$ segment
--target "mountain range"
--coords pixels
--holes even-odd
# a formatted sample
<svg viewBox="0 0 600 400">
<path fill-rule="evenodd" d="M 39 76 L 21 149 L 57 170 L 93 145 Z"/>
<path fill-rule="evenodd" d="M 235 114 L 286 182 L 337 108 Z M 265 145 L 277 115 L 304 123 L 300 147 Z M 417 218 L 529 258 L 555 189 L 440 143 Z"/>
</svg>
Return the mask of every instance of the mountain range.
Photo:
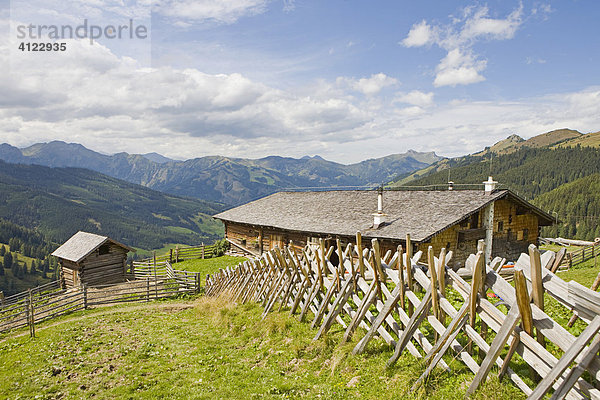
<svg viewBox="0 0 600 400">
<path fill-rule="evenodd" d="M 271 156 L 258 159 L 248 159 L 217 156 L 210 156 L 182 161 L 172 160 L 155 153 L 145 155 L 122 153 L 107 155 L 90 150 L 79 144 L 55 141 L 48 143 L 39 143 L 22 149 L 6 144 L 0 144 L 0 159 L 10 163 L 33 164 L 51 167 L 72 167 L 88 169 L 163 192 L 219 202 L 232 206 L 241 204 L 281 190 L 314 187 L 373 186 L 388 182 L 399 176 L 427 166 L 443 158 L 432 152 L 422 153 L 410 150 L 406 153 L 366 160 L 358 163 L 347 165 L 325 160 L 319 156 L 296 159 L 287 157 Z"/>
</svg>

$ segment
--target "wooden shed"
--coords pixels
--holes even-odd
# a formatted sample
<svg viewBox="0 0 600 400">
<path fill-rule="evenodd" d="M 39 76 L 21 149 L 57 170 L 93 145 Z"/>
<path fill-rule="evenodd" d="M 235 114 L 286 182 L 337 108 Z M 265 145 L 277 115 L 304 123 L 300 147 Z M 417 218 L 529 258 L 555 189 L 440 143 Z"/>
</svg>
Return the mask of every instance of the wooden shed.
<svg viewBox="0 0 600 400">
<path fill-rule="evenodd" d="M 405 246 L 406 235 L 410 233 L 414 250 L 425 250 L 431 245 L 437 253 L 443 247 L 454 252 L 453 263 L 457 265 L 462 264 L 468 255 L 476 251 L 478 239 L 486 239 L 486 260 L 498 255 L 513 261 L 533 243 L 537 243 L 540 227 L 554 223 L 552 216 L 539 209 L 509 190 L 496 190 L 488 184 L 486 190 L 386 191 L 379 193 L 372 191 L 345 191 L 281 192 L 229 210 L 216 215 L 225 225 L 226 238 L 235 246 L 259 254 L 276 246 L 281 247 L 291 241 L 297 248 L 312 243 L 318 243 L 319 238 L 332 241 L 339 238 L 344 243 L 354 242 L 356 232 L 360 231 L 367 244 L 370 238 L 379 238 L 383 251 L 395 250 L 398 244 Z"/>
<path fill-rule="evenodd" d="M 58 258 L 61 270 L 60 278 L 62 285 L 67 288 L 75 287 L 85 284 L 90 286 L 104 284 L 116 283 L 125 281 L 127 253 L 135 250 L 108 237 L 81 231 L 73 236 L 51 254 Z"/>
</svg>

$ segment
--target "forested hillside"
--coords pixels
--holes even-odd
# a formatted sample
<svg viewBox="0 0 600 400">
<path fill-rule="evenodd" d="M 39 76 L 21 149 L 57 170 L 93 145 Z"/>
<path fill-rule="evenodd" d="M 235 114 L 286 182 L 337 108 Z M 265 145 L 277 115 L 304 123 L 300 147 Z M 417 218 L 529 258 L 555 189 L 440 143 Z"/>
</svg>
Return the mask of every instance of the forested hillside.
<svg viewBox="0 0 600 400">
<path fill-rule="evenodd" d="M 436 172 L 428 176 L 412 181 L 409 185 L 446 185 L 448 178 L 458 184 L 475 183 L 481 183 L 490 175 L 505 188 L 509 188 L 528 200 L 577 179 L 591 174 L 600 172 L 600 148 L 581 147 L 555 149 L 541 148 L 522 148 L 508 155 L 479 157 L 475 156 L 465 157 L 451 164 L 452 168 Z"/>
<path fill-rule="evenodd" d="M 559 218 L 562 222 L 559 227 L 553 230 L 545 229 L 544 234 L 558 234 L 566 237 L 590 240 L 600 235 L 598 227 L 600 213 L 598 209 L 600 202 L 598 195 L 598 173 L 600 173 L 600 148 L 575 146 L 573 147 L 543 148 L 521 147 L 510 154 L 498 155 L 488 153 L 481 156 L 473 155 L 442 161 L 446 168 L 432 172 L 428 175 L 411 181 L 405 184 L 423 186 L 436 185 L 440 188 L 447 186 L 448 179 L 452 181 L 460 188 L 460 184 L 480 184 L 491 175 L 499 183 L 499 187 L 510 189 L 526 199 L 531 200 L 541 208 L 550 213 L 559 214 Z"/>
<path fill-rule="evenodd" d="M 210 217 L 223 208 L 220 204 L 168 195 L 141 186 L 129 183 L 88 170 L 68 168 L 51 168 L 32 165 L 19 165 L 0 162 L 0 217 L 16 225 L 36 230 L 48 241 L 61 243 L 80 230 L 106 235 L 129 245 L 149 249 L 159 248 L 168 243 L 178 243 L 197 244 L 203 241 L 210 242 L 222 236 L 222 225 Z"/>
<path fill-rule="evenodd" d="M 556 228 L 544 228 L 543 235 L 555 235 L 563 237 L 575 237 L 586 240 L 593 240 L 600 235 L 600 174 L 596 173 L 566 184 L 539 196 L 532 202 L 540 208 L 553 211 L 560 221 Z"/>
</svg>

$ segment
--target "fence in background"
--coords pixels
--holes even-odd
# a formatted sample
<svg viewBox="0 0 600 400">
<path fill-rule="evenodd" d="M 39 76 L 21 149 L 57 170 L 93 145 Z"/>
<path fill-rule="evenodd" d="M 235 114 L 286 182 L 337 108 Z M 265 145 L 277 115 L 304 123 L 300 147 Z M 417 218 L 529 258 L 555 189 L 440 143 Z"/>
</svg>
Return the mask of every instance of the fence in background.
<svg viewBox="0 0 600 400">
<path fill-rule="evenodd" d="M 107 285 L 83 286 L 68 290 L 62 289 L 57 281 L 5 298 L 0 308 L 0 332 L 29 326 L 31 336 L 35 336 L 35 325 L 43 321 L 90 307 L 130 302 L 147 301 L 170 297 L 185 293 L 195 293 L 199 291 L 200 285 L 200 274 L 193 272 L 174 270 L 170 264 L 166 261 L 153 266 L 138 264 L 132 273 L 128 274 L 126 282 Z"/>
<path fill-rule="evenodd" d="M 584 262 L 595 258 L 600 255 L 600 244 L 594 244 L 596 245 L 587 246 L 573 252 L 567 253 L 567 256 L 563 262 L 570 267 L 575 266 Z"/>
<path fill-rule="evenodd" d="M 551 271 L 556 255 L 550 251 L 541 254 L 535 246 L 530 246 L 528 254 L 521 254 L 514 269 L 514 287 L 498 274 L 506 260 L 496 258 L 489 265 L 485 264 L 483 242 L 479 243 L 478 252 L 468 258 L 461 272 L 445 267 L 453 254 L 444 250 L 436 257 L 430 247 L 423 263 L 418 261 L 424 256 L 421 252 L 407 255 L 399 245 L 397 251 L 380 255 L 378 240 L 373 239 L 371 249 L 363 249 L 358 232 L 356 243 L 343 248 L 338 239 L 337 246 L 326 249 L 322 240 L 318 248 L 308 247 L 297 253 L 291 246 L 266 253 L 259 259 L 242 263 L 236 269 L 228 268 L 210 276 L 206 286 L 206 295 L 223 296 L 238 303 L 259 302 L 264 308 L 263 318 L 278 305 L 278 310 L 289 309 L 290 316 L 296 314 L 300 320 L 312 319 L 312 327 L 317 329 L 314 341 L 327 333 L 335 322 L 345 329 L 343 341 L 347 341 L 362 328 L 361 338 L 353 349 L 354 354 L 362 353 L 377 334 L 395 350 L 387 363 L 392 366 L 405 350 L 424 361 L 424 371 L 410 390 L 418 388 L 437 366 L 450 370 L 443 356 L 451 352 L 475 374 L 466 395 L 471 395 L 490 374 L 495 364 L 499 378 L 507 377 L 531 399 L 541 399 L 551 390 L 553 399 L 599 398 L 600 360 L 597 356 L 600 346 L 600 294 L 573 282 L 565 282 Z M 561 305 L 575 312 L 587 324 L 579 336 L 575 336 L 544 312 L 544 294 L 550 295 Z M 496 305 L 488 300 L 488 292 L 501 300 Z M 341 262 L 334 264 L 329 261 L 334 251 Z M 528 386 L 524 375 L 528 375 L 535 387 Z M 407 251 L 413 248 L 407 236 Z M 470 283 L 462 278 L 468 274 Z"/>
<path fill-rule="evenodd" d="M 136 262 L 139 263 L 162 263 L 167 261 L 172 264 L 182 261 L 193 259 L 199 259 L 212 258 L 220 255 L 219 252 L 219 245 L 215 243 L 212 245 L 204 245 L 189 247 L 181 247 L 171 248 L 168 253 L 158 256 L 155 254 L 151 257 Z"/>
</svg>

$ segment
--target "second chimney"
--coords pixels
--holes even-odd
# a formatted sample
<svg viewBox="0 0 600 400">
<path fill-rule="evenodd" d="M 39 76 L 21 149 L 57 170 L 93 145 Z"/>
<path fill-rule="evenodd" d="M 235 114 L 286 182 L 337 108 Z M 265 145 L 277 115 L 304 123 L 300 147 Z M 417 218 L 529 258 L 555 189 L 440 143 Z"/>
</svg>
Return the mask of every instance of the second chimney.
<svg viewBox="0 0 600 400">
<path fill-rule="evenodd" d="M 497 182 L 493 180 L 492 176 L 489 176 L 488 180 L 483 182 L 484 186 L 484 190 L 486 194 L 491 194 L 491 192 L 495 189 Z"/>
<path fill-rule="evenodd" d="M 378 195 L 377 200 L 377 212 L 373 214 L 374 219 L 373 226 L 374 229 L 377 229 L 386 222 L 385 221 L 386 214 L 383 213 L 383 187 L 379 187 L 377 191 Z"/>
</svg>

